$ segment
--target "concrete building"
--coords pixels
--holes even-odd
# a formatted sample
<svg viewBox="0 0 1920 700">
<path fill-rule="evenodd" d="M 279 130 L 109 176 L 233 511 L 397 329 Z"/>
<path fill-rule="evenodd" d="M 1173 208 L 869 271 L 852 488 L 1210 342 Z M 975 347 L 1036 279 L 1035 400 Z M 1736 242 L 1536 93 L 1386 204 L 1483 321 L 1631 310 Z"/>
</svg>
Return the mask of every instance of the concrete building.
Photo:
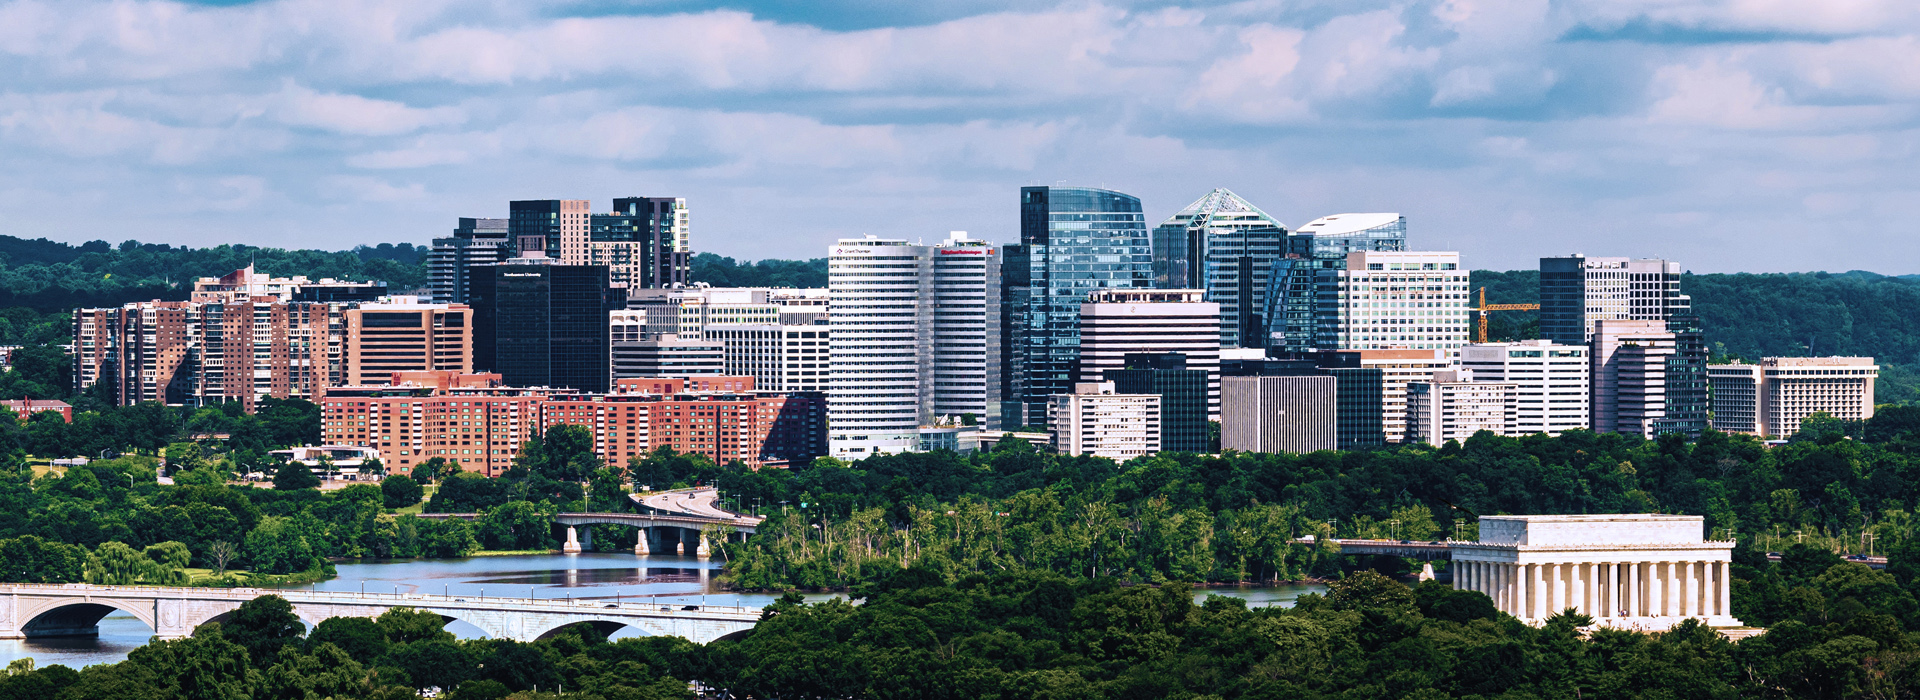
<svg viewBox="0 0 1920 700">
<path fill-rule="evenodd" d="M 1232 376 L 1256 377 L 1267 376 L 1330 376 L 1337 380 L 1336 408 L 1338 449 L 1344 450 L 1380 446 L 1386 443 L 1383 425 L 1383 370 L 1377 366 L 1361 366 L 1362 353 L 1399 352 L 1395 351 L 1342 351 L 1315 353 L 1284 353 L 1286 358 L 1268 358 L 1263 355 L 1231 357 L 1229 350 L 1223 350 L 1222 379 Z M 1399 400 L 1404 406 L 1404 382 L 1399 388 Z"/>
<path fill-rule="evenodd" d="M 1598 320 L 1669 321 L 1674 315 L 1690 314 L 1690 298 L 1680 293 L 1679 285 L 1683 271 L 1679 263 L 1664 260 L 1572 255 L 1540 258 L 1540 331 L 1544 338 L 1563 345 L 1580 345 L 1590 342 Z"/>
<path fill-rule="evenodd" d="M 513 257 L 514 250 L 508 231 L 508 219 L 461 217 L 451 237 L 435 238 L 428 256 L 429 285 L 434 303 L 445 304 L 465 304 L 468 300 L 471 270 L 475 266 L 497 263 Z"/>
<path fill-rule="evenodd" d="M 728 371 L 726 343 L 721 341 L 684 338 L 677 335 L 666 335 L 647 340 L 613 342 L 610 349 L 611 380 L 647 377 L 691 377 L 707 375 L 752 374 Z"/>
<path fill-rule="evenodd" d="M 1841 420 L 1865 420 L 1874 417 L 1874 389 L 1879 368 L 1872 357 L 1838 357 L 1792 358 L 1768 357 L 1755 364 L 1738 363 L 1707 366 L 1713 394 L 1713 426 L 1716 430 L 1756 435 L 1765 439 L 1785 439 L 1797 433 L 1804 417 L 1823 412 Z"/>
<path fill-rule="evenodd" d="M 1659 433 L 1659 424 L 1667 415 L 1667 381 L 1668 365 L 1676 354 L 1674 334 L 1667 331 L 1665 321 L 1619 320 L 1596 320 L 1591 349 L 1591 421 L 1595 432 L 1632 434 L 1651 438 Z"/>
<path fill-rule="evenodd" d="M 1124 368 L 1105 370 L 1103 381 L 1114 383 L 1116 394 L 1152 394 L 1161 397 L 1161 450 L 1201 453 L 1214 452 L 1210 444 L 1209 417 L 1210 385 L 1219 379 L 1204 370 L 1188 369 L 1185 356 L 1180 353 L 1139 353 L 1126 355 Z"/>
<path fill-rule="evenodd" d="M 1503 382 L 1513 385 L 1513 398 L 1507 426 L 1503 434 L 1520 435 L 1543 433 L 1556 436 L 1567 430 L 1588 429 L 1591 425 L 1589 409 L 1591 367 L 1586 345 L 1559 345 L 1543 339 L 1508 343 L 1469 344 L 1461 349 L 1459 363 L 1462 370 L 1469 371 L 1474 381 Z"/>
<path fill-rule="evenodd" d="M 1205 289 L 1205 300 L 1220 305 L 1221 347 L 1265 347 L 1266 341 L 1264 315 L 1268 276 L 1275 262 L 1284 257 L 1288 233 L 1282 224 L 1230 190 L 1218 187 L 1178 212 L 1152 231 L 1154 287 L 1161 289 Z"/>
<path fill-rule="evenodd" d="M 1092 292 L 1079 308 L 1080 329 L 1079 376 L 1081 382 L 1103 381 L 1107 371 L 1123 368 L 1127 354 L 1180 353 L 1186 357 L 1187 368 L 1208 372 L 1208 418 L 1219 417 L 1219 373 L 1221 306 L 1204 300 L 1205 290 L 1123 289 L 1103 289 Z"/>
<path fill-rule="evenodd" d="M 954 231 L 946 241 L 932 246 L 910 244 L 903 240 L 874 238 L 844 239 L 831 248 L 829 259 L 829 395 L 832 455 L 855 459 L 875 454 L 917 451 L 920 427 L 933 425 L 937 416 L 971 416 L 990 427 L 998 427 L 999 381 L 999 266 L 993 245 Z"/>
<path fill-rule="evenodd" d="M 803 325 L 765 324 L 708 324 L 703 334 L 707 341 L 721 343 L 726 374 L 753 376 L 763 389 L 771 391 L 825 391 L 828 385 L 830 370 L 830 347 L 829 328 L 822 313 L 820 322 Z"/>
<path fill-rule="evenodd" d="M 1357 350 L 1357 361 L 1349 361 L 1341 365 L 1380 371 L 1380 396 L 1381 430 L 1385 441 L 1393 443 L 1406 441 L 1407 394 L 1410 383 L 1432 381 L 1435 373 L 1455 369 L 1456 363 L 1447 350 L 1434 350 L 1388 349 L 1390 350 Z"/>
<path fill-rule="evenodd" d="M 334 384 L 352 385 L 371 384 L 387 380 L 395 372 L 418 371 L 449 371 L 464 374 L 473 373 L 472 310 L 462 304 L 423 304 L 406 297 L 387 302 L 368 304 L 342 310 L 344 336 L 340 353 L 341 371 Z"/>
<path fill-rule="evenodd" d="M 1379 349 L 1402 348 L 1456 351 L 1468 342 L 1468 271 L 1461 268 L 1457 252 L 1356 252 L 1348 254 L 1345 268 L 1340 271 L 1338 297 L 1330 301 L 1335 313 L 1319 322 L 1315 342 L 1318 350 Z"/>
<path fill-rule="evenodd" d="M 610 284 L 631 289 L 678 287 L 688 283 L 691 256 L 689 212 L 685 198 L 657 197 L 630 197 L 614 199 L 612 212 L 590 214 L 585 242 L 574 248 L 562 247 L 561 262 L 565 264 L 607 266 Z"/>
<path fill-rule="evenodd" d="M 1295 353 L 1325 349 L 1335 344 L 1323 336 L 1338 325 L 1341 289 L 1340 272 L 1346 268 L 1349 254 L 1364 251 L 1405 251 L 1406 220 L 1398 213 L 1361 213 L 1327 216 L 1305 224 L 1288 235 L 1281 258 L 1275 261 L 1267 278 L 1268 289 L 1262 301 L 1268 340 L 1265 346 L 1278 352 Z"/>
<path fill-rule="evenodd" d="M 829 291 L 824 289 L 754 288 L 716 288 L 697 284 L 686 288 L 629 290 L 628 312 L 644 312 L 651 333 L 678 333 L 686 337 L 700 337 L 710 324 L 775 324 L 804 325 L 824 318 L 830 304 Z"/>
<path fill-rule="evenodd" d="M 153 401 L 175 405 L 201 406 L 238 400 L 249 412 L 260 397 L 316 399 L 329 385 L 332 371 L 329 356 L 331 342 L 329 304 L 284 301 L 268 294 L 237 301 L 226 291 L 200 302 L 139 302 L 108 309 L 79 309 L 73 313 L 75 391 L 83 391 L 100 381 L 111 382 L 119 405 Z"/>
<path fill-rule="evenodd" d="M 1450 440 L 1462 442 L 1483 430 L 1499 435 L 1515 435 L 1511 422 L 1516 385 L 1508 382 L 1475 381 L 1470 371 L 1451 370 L 1436 373 L 1431 382 L 1413 382 L 1408 387 L 1406 436 L 1405 441 L 1441 445 Z"/>
<path fill-rule="evenodd" d="M 1323 375 L 1226 377 L 1222 381 L 1221 445 L 1223 450 L 1268 453 L 1305 453 L 1338 448 L 1337 413 L 1338 379 Z"/>
<path fill-rule="evenodd" d="M 1004 247 L 1004 364 L 1007 369 L 1002 392 L 1008 404 L 1001 410 L 1009 426 L 1043 421 L 1051 395 L 1069 393 L 1080 378 L 1080 308 L 1091 292 L 1105 288 L 1152 288 L 1152 248 L 1139 198 L 1099 188 L 1034 186 L 1021 188 L 1020 242 Z"/>
<path fill-rule="evenodd" d="M 1703 517 L 1673 515 L 1598 515 L 1498 516 L 1480 516 L 1478 542 L 1453 542 L 1450 547 L 1456 589 L 1486 593 L 1501 611 L 1536 627 L 1567 608 L 1594 618 L 1598 626 L 1654 632 L 1667 630 L 1690 617 L 1712 627 L 1742 627 L 1732 614 L 1730 561 L 1734 542 L 1705 540 Z"/>
<path fill-rule="evenodd" d="M 71 423 L 73 419 L 73 407 L 64 401 L 47 399 L 33 399 L 29 398 L 17 400 L 0 400 L 0 405 L 13 413 L 20 422 L 28 422 L 36 415 L 40 413 L 53 413 L 60 416 L 64 422 Z"/>
<path fill-rule="evenodd" d="M 317 303 L 373 301 L 386 294 L 386 283 L 375 281 L 355 282 L 326 278 L 316 281 L 300 276 L 281 278 L 258 273 L 252 264 L 223 276 L 197 278 L 189 298 L 190 302 L 202 304 L 237 304 L 253 302 L 313 302 Z"/>
<path fill-rule="evenodd" d="M 1121 461 L 1160 452 L 1160 396 L 1151 394 L 1117 394 L 1112 382 L 1075 383 L 1073 393 L 1055 395 L 1049 398 L 1048 411 L 1052 446 L 1056 453 L 1066 455 L 1093 455 Z"/>
</svg>

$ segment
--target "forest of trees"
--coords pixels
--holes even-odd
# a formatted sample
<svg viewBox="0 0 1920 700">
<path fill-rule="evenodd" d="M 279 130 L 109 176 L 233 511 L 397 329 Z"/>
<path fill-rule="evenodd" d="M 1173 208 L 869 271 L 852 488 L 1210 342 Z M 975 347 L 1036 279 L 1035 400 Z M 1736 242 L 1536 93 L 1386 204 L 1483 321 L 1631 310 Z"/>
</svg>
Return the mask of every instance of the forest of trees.
<svg viewBox="0 0 1920 700">
<path fill-rule="evenodd" d="M 427 248 L 411 244 L 363 246 L 347 251 L 292 250 L 241 245 L 224 245 L 202 248 L 125 241 L 116 246 L 96 240 L 76 246 L 42 239 L 29 240 L 0 235 L 0 316 L 18 327 L 17 312 L 5 307 L 24 307 L 43 314 L 63 315 L 75 308 L 113 306 L 135 301 L 185 299 L 196 277 L 223 275 L 253 263 L 260 272 L 273 275 L 385 281 L 396 293 L 425 287 L 427 279 L 424 261 Z M 8 327 L 0 324 L 0 340 L 7 340 Z"/>
</svg>

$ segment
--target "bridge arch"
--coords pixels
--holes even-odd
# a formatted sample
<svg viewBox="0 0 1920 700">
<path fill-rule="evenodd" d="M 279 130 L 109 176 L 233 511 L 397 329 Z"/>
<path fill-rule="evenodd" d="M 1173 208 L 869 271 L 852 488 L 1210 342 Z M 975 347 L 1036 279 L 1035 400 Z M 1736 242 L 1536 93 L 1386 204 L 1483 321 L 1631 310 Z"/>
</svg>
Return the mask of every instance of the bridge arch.
<svg viewBox="0 0 1920 700">
<path fill-rule="evenodd" d="M 621 620 L 595 617 L 562 621 L 551 625 L 530 636 L 535 641 L 546 639 L 573 625 L 584 623 L 589 625 L 602 635 L 610 637 L 624 628 L 630 628 L 647 636 L 658 636 L 657 632 L 637 624 L 632 620 Z"/>
<path fill-rule="evenodd" d="M 154 618 L 154 611 L 151 607 L 131 605 L 124 601 L 107 598 L 88 600 L 51 600 L 19 611 L 20 632 L 27 637 L 78 636 L 98 635 L 98 622 L 113 612 L 125 612 L 136 618 L 157 634 L 160 627 Z"/>
</svg>

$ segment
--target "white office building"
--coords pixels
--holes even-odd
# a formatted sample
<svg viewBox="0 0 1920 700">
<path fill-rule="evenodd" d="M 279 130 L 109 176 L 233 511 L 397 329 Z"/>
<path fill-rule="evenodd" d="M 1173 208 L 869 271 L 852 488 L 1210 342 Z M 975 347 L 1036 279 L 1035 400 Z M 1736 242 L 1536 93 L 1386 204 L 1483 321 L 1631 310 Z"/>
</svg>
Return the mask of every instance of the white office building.
<svg viewBox="0 0 1920 700">
<path fill-rule="evenodd" d="M 1320 348 L 1329 350 L 1409 348 L 1456 351 L 1468 342 L 1468 271 L 1461 268 L 1458 252 L 1362 252 L 1348 253 L 1344 270 L 1340 271 L 1337 313 L 1330 322 L 1335 327 L 1320 329 L 1319 337 L 1332 339 L 1334 346 Z"/>
<path fill-rule="evenodd" d="M 1508 343 L 1469 344 L 1461 349 L 1459 363 L 1462 370 L 1470 371 L 1474 381 L 1502 382 L 1514 385 L 1506 434 L 1521 435 L 1540 433 L 1557 436 L 1564 431 L 1589 428 L 1590 367 L 1587 347 L 1555 344 L 1544 339 Z"/>
<path fill-rule="evenodd" d="M 1633 259 L 1625 257 L 1572 256 L 1541 258 L 1540 269 L 1541 334 L 1553 342 L 1572 345 L 1585 344 L 1591 340 L 1597 322 L 1604 320 L 1667 321 L 1675 315 L 1691 313 L 1690 297 L 1680 294 L 1679 284 L 1683 271 L 1679 263 L 1657 259 Z"/>
<path fill-rule="evenodd" d="M 1653 437 L 1658 433 L 1657 424 L 1667 416 L 1667 373 L 1669 362 L 1677 354 L 1675 333 L 1667 332 L 1665 321 L 1623 320 L 1596 320 L 1591 349 L 1591 415 L 1593 431 L 1604 433 L 1619 433 Z"/>
<path fill-rule="evenodd" d="M 825 391 L 829 374 L 829 327 L 824 323 L 800 325 L 776 324 L 735 324 L 718 323 L 705 325 L 704 340 L 720 343 L 723 348 L 724 374 L 731 376 L 753 376 L 756 390 L 782 392 Z"/>
<path fill-rule="evenodd" d="M 1391 349 L 1387 350 L 1359 350 L 1359 366 L 1363 369 L 1377 369 L 1381 371 L 1381 412 L 1383 438 L 1389 442 L 1403 442 L 1407 440 L 1408 386 L 1416 382 L 1432 382 L 1436 373 L 1454 369 L 1456 365 L 1451 352 L 1444 350 Z"/>
<path fill-rule="evenodd" d="M 1074 393 L 1050 395 L 1048 405 L 1048 418 L 1054 451 L 1064 455 L 1094 455 L 1121 461 L 1156 453 L 1160 450 L 1160 396 L 1155 394 L 1116 394 L 1113 382 L 1075 383 Z"/>
<path fill-rule="evenodd" d="M 1437 372 L 1431 381 L 1410 383 L 1407 395 L 1406 441 L 1440 445 L 1449 440 L 1463 442 L 1484 429 L 1498 435 L 1513 435 L 1509 420 L 1516 384 L 1492 381 L 1475 381 L 1471 372 L 1458 370 Z"/>
<path fill-rule="evenodd" d="M 919 450 L 921 427 L 933 425 L 937 416 L 960 417 L 970 413 L 980 422 L 997 428 L 999 401 L 999 252 L 992 244 L 955 232 L 939 245 L 918 245 L 903 240 L 878 238 L 842 239 L 829 250 L 829 451 L 836 457 L 856 459 L 877 454 Z"/>
<path fill-rule="evenodd" d="M 720 375 L 725 373 L 725 346 L 718 342 L 684 338 L 674 335 L 665 335 L 646 340 L 612 342 L 610 356 L 611 379 Z"/>
<path fill-rule="evenodd" d="M 1756 435 L 1767 439 L 1784 439 L 1796 433 L 1805 417 L 1823 412 L 1842 420 L 1866 420 L 1874 416 L 1875 384 L 1879 368 L 1872 357 L 1838 357 L 1794 358 L 1768 357 L 1755 364 L 1708 365 L 1707 371 L 1712 388 L 1713 426 L 1716 430 Z"/>
<path fill-rule="evenodd" d="M 1105 371 L 1125 369 L 1125 355 L 1139 353 L 1181 353 L 1187 357 L 1187 369 L 1208 371 L 1208 416 L 1217 421 L 1220 415 L 1221 304 L 1204 301 L 1206 290 L 1129 289 L 1115 288 L 1093 291 L 1080 310 L 1081 363 L 1079 382 L 1106 381 Z"/>
</svg>

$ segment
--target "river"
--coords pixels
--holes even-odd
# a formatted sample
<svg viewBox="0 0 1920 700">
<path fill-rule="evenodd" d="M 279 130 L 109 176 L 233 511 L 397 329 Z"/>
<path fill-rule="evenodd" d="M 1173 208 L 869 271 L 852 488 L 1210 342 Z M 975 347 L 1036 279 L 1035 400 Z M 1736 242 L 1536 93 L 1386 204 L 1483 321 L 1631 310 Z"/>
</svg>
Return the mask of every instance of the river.
<svg viewBox="0 0 1920 700">
<path fill-rule="evenodd" d="M 776 594 L 719 591 L 711 583 L 723 564 L 685 556 L 596 553 L 472 557 L 467 559 L 365 561 L 337 564 L 338 577 L 309 587 L 324 591 L 352 591 L 590 599 L 657 600 L 664 602 L 763 607 L 780 597 Z M 147 642 L 152 630 L 131 615 L 116 612 L 100 621 L 98 637 L 0 641 L 0 663 L 31 656 L 38 666 L 62 664 L 75 668 L 124 660 L 129 652 Z M 1195 589 L 1196 602 L 1212 594 L 1246 599 L 1250 606 L 1289 605 L 1302 593 L 1325 590 L 1315 583 L 1278 586 Z M 456 619 L 446 627 L 460 638 L 484 637 L 478 629 Z M 843 596 L 838 594 L 815 594 L 804 596 L 813 601 Z M 632 629 L 622 629 L 613 638 L 635 635 Z"/>
</svg>

